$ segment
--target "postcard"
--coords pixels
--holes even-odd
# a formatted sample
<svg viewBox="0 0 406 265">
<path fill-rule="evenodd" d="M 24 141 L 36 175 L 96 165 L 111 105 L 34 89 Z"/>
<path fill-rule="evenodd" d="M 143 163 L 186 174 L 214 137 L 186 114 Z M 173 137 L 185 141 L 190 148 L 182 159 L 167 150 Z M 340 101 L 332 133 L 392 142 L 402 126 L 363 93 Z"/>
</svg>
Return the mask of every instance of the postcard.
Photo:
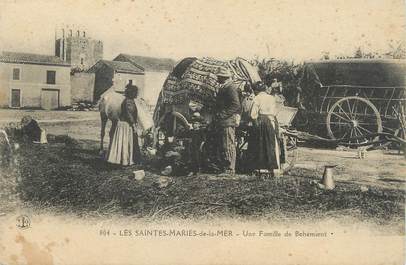
<svg viewBox="0 0 406 265">
<path fill-rule="evenodd" d="M 302 265 L 353 264 L 404 264 L 406 147 L 406 79 L 405 1 L 291 0 L 199 0 L 191 1 L 169 0 L 58 0 L 1 0 L 0 5 L 0 265 L 118 264 L 298 264 Z"/>
</svg>

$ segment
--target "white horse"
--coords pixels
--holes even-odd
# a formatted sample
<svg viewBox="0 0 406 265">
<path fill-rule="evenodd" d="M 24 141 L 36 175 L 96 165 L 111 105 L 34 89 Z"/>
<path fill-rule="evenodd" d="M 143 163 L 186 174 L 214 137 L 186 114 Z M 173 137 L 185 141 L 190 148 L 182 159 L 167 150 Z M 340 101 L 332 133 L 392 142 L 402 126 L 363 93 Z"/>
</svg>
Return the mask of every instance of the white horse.
<svg viewBox="0 0 406 265">
<path fill-rule="evenodd" d="M 98 103 L 101 121 L 101 125 L 100 154 L 104 153 L 104 144 L 105 128 L 109 119 L 112 123 L 109 134 L 110 142 L 113 137 L 115 129 L 121 113 L 121 104 L 125 98 L 124 94 L 117 92 L 113 90 L 107 90 L 101 97 Z M 140 137 L 145 131 L 153 126 L 152 115 L 148 111 L 146 102 L 142 99 L 135 98 L 134 100 L 136 104 L 138 112 L 137 127 L 137 132 Z"/>
</svg>

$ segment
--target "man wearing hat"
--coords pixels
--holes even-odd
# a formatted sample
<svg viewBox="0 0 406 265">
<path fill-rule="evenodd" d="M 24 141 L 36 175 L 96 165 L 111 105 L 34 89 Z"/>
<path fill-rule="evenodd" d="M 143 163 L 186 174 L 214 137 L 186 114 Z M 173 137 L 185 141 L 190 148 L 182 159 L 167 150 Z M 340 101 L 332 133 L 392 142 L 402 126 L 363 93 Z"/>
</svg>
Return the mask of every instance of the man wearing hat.
<svg viewBox="0 0 406 265">
<path fill-rule="evenodd" d="M 231 80 L 231 73 L 226 67 L 220 67 L 216 75 L 221 86 L 217 94 L 216 101 L 216 124 L 218 128 L 219 138 L 220 143 L 219 146 L 221 167 L 224 174 L 231 175 L 235 174 L 236 154 L 236 150 L 235 127 L 238 127 L 241 110 L 241 106 L 239 96 L 239 86 Z"/>
</svg>

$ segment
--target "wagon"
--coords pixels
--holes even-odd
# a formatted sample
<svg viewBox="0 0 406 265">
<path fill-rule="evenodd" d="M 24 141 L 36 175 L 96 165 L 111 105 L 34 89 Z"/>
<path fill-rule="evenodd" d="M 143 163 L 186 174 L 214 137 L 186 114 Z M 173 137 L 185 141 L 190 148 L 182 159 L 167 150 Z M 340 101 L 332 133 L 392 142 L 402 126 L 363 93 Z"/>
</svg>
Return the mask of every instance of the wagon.
<svg viewBox="0 0 406 265">
<path fill-rule="evenodd" d="M 349 146 L 357 146 L 370 143 L 380 142 L 379 136 L 385 133 L 405 138 L 405 87 L 406 65 L 405 60 L 385 59 L 349 59 L 347 60 L 330 60 L 305 63 L 302 76 L 299 83 L 301 90 L 300 98 L 304 110 L 299 113 L 295 123 L 298 129 L 329 137 L 333 139 L 340 139 Z"/>
<path fill-rule="evenodd" d="M 221 61 L 210 58 L 186 58 L 180 62 L 170 74 L 165 82 L 160 94 L 154 113 L 154 118 L 156 142 L 158 148 L 170 139 L 180 144 L 186 149 L 186 153 L 189 153 L 187 149 L 190 148 L 192 129 L 191 120 L 194 112 L 199 112 L 202 118 L 204 125 L 199 129 L 204 135 L 204 140 L 200 148 L 201 155 L 208 164 L 217 162 L 213 160 L 216 150 L 216 129 L 213 120 L 215 112 L 214 106 L 216 94 L 220 85 L 217 81 L 216 73 L 219 67 L 227 67 L 232 73 L 232 81 L 240 84 L 240 91 L 243 98 L 249 96 L 243 92 L 246 85 L 261 81 L 256 68 L 248 62 L 241 58 L 230 61 Z M 243 112 L 240 126 L 236 130 L 237 150 L 237 168 L 241 168 L 244 163 L 238 163 L 244 159 L 245 150 L 247 150 L 247 139 L 249 128 L 246 114 L 247 110 L 243 99 Z M 285 107 L 290 111 L 281 110 L 281 114 L 286 120 L 286 126 L 289 126 L 296 112 L 294 108 Z M 289 155 L 288 161 L 293 162 Z"/>
</svg>

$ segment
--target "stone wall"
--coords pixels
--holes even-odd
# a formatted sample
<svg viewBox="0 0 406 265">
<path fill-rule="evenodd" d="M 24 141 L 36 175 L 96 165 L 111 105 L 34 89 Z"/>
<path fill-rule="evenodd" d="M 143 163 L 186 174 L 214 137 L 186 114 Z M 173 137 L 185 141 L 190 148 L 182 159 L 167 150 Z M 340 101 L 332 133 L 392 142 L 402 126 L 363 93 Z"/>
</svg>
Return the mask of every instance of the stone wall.
<svg viewBox="0 0 406 265">
<path fill-rule="evenodd" d="M 107 90 L 111 88 L 113 85 L 113 81 L 114 73 L 113 69 L 110 68 L 103 64 L 95 73 L 95 81 L 93 93 L 93 101 L 95 102 L 99 100 L 101 95 Z"/>
<path fill-rule="evenodd" d="M 95 63 L 103 58 L 103 43 L 100 41 L 91 39 L 91 38 L 79 36 L 70 36 L 63 39 L 59 39 L 55 41 L 55 55 L 62 59 L 64 58 L 64 54 L 66 51 L 66 61 L 71 64 L 71 67 L 74 68 L 78 67 L 86 70 L 95 64 Z M 83 65 L 81 64 L 83 58 Z"/>
<path fill-rule="evenodd" d="M 93 102 L 93 98 L 95 81 L 95 75 L 96 74 L 92 73 L 80 72 L 82 73 L 76 73 L 73 75 L 71 75 L 71 85 L 72 103 L 74 103 L 82 101 L 88 101 Z"/>
</svg>

